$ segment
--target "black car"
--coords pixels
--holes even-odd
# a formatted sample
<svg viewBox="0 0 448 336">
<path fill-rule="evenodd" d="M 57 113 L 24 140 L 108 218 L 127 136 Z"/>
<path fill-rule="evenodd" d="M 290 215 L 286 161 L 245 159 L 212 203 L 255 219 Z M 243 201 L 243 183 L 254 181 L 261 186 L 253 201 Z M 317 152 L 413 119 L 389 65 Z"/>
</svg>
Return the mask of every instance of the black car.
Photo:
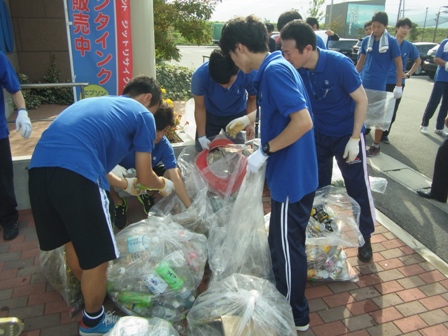
<svg viewBox="0 0 448 336">
<path fill-rule="evenodd" d="M 355 65 L 356 65 L 358 58 L 358 56 L 359 50 L 362 44 L 363 39 L 359 39 L 357 43 L 353 46 L 352 45 L 351 58 Z"/>
<path fill-rule="evenodd" d="M 417 42 L 413 43 L 417 48 L 422 62 L 421 63 L 414 73 L 415 75 L 419 75 L 420 74 L 425 70 L 424 67 L 424 62 L 427 58 L 428 53 L 433 47 L 437 46 L 437 43 L 429 42 Z M 406 71 L 409 71 L 414 63 L 414 59 L 408 59 L 406 66 Z"/>
<path fill-rule="evenodd" d="M 352 59 L 352 48 L 358 41 L 358 39 L 341 38 L 337 41 L 331 41 L 333 40 L 328 41 L 328 49 L 331 50 L 337 51 L 345 55 L 351 59 Z"/>
<path fill-rule="evenodd" d="M 434 63 L 434 58 L 436 53 L 439 46 L 440 45 L 436 45 L 436 46 L 429 50 L 426 56 L 426 60 L 422 63 L 423 67 L 423 69 L 428 76 L 433 80 L 438 66 Z"/>
</svg>

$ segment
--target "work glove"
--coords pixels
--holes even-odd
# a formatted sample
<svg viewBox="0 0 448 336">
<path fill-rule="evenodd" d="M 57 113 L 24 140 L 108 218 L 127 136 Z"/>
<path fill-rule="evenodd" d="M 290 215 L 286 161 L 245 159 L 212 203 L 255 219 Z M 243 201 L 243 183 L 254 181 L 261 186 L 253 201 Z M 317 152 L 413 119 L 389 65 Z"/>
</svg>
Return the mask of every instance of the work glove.
<svg viewBox="0 0 448 336">
<path fill-rule="evenodd" d="M 21 129 L 21 136 L 24 138 L 29 138 L 31 134 L 32 130 L 32 126 L 27 110 L 23 109 L 18 110 L 18 115 L 16 119 L 16 131 L 20 131 L 18 130 Z"/>
<path fill-rule="evenodd" d="M 120 178 L 127 177 L 131 177 L 129 176 L 125 176 L 125 175 L 127 171 L 123 166 L 117 165 L 112 169 L 111 173 L 112 173 L 118 177 Z"/>
<path fill-rule="evenodd" d="M 177 223 L 183 225 L 190 224 L 196 222 L 199 218 L 198 214 L 198 210 L 192 205 L 184 211 L 181 212 L 172 216 L 172 220 Z"/>
<path fill-rule="evenodd" d="M 147 192 L 145 191 L 147 190 L 140 188 L 140 184 L 138 182 L 137 178 L 125 178 L 127 181 L 127 187 L 123 190 L 126 192 L 134 196 L 137 196 Z"/>
<path fill-rule="evenodd" d="M 445 65 L 445 71 L 448 71 L 448 62 L 446 62 Z"/>
<path fill-rule="evenodd" d="M 169 196 L 174 190 L 175 189 L 174 184 L 172 181 L 164 177 L 162 177 L 162 178 L 164 182 L 164 187 L 161 189 L 159 189 L 159 193 L 164 197 Z"/>
<path fill-rule="evenodd" d="M 344 159 L 346 159 L 346 162 L 349 163 L 355 160 L 359 153 L 359 143 L 360 139 L 350 138 L 346 145 L 343 156 Z"/>
<path fill-rule="evenodd" d="M 395 86 L 394 91 L 393 89 L 394 99 L 398 99 L 402 97 L 403 91 L 402 87 Z"/>
<path fill-rule="evenodd" d="M 231 137 L 235 138 L 237 134 L 245 128 L 250 124 L 250 120 L 248 116 L 246 115 L 235 119 L 228 123 L 226 127 L 226 131 L 230 137 Z"/>
<path fill-rule="evenodd" d="M 266 161 L 269 158 L 262 152 L 261 148 L 255 152 L 248 157 L 247 162 L 247 172 L 250 173 L 257 173 Z"/>
<path fill-rule="evenodd" d="M 198 140 L 203 150 L 208 149 L 209 149 L 210 140 L 205 136 L 202 136 L 198 138 Z"/>
</svg>

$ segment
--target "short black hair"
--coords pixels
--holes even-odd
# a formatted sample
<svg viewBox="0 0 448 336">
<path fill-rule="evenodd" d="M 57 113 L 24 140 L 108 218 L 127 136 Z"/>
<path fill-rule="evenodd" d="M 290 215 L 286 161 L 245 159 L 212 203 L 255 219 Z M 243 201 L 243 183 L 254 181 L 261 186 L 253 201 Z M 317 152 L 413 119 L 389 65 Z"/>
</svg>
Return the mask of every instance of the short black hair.
<svg viewBox="0 0 448 336">
<path fill-rule="evenodd" d="M 412 28 L 412 21 L 408 18 L 402 18 L 398 20 L 395 26 L 397 28 L 401 27 L 402 26 L 407 26 L 411 28 Z"/>
<path fill-rule="evenodd" d="M 282 13 L 279 17 L 277 23 L 277 28 L 280 32 L 286 24 L 296 19 L 302 19 L 302 17 L 297 10 L 292 9 L 292 10 Z"/>
<path fill-rule="evenodd" d="M 372 25 L 372 20 L 368 20 L 370 21 L 365 22 L 364 27 L 364 29 L 367 28 L 367 27 Z"/>
<path fill-rule="evenodd" d="M 382 11 L 381 11 L 374 14 L 371 21 L 374 22 L 378 22 L 382 24 L 387 27 L 388 25 L 388 16 L 386 12 Z"/>
<path fill-rule="evenodd" d="M 225 55 L 229 55 L 230 51 L 235 51 L 237 43 L 240 43 L 248 48 L 250 52 L 256 53 L 269 52 L 268 41 L 268 36 L 265 24 L 257 17 L 253 15 L 246 17 L 237 17 L 230 20 L 223 26 L 222 33 L 219 45 Z"/>
<path fill-rule="evenodd" d="M 239 70 L 230 57 L 223 54 L 222 50 L 216 49 L 212 51 L 210 56 L 208 65 L 210 77 L 219 84 L 228 84 L 233 76 L 237 74 Z"/>
<path fill-rule="evenodd" d="M 271 23 L 266 23 L 265 26 L 266 24 L 266 28 L 269 34 L 270 31 L 271 32 L 275 31 L 274 30 L 274 25 Z"/>
<path fill-rule="evenodd" d="M 313 17 L 307 17 L 306 22 L 308 24 L 312 27 L 314 26 L 312 25 L 316 25 L 317 29 L 319 29 L 319 24 L 317 18 Z"/>
<path fill-rule="evenodd" d="M 307 23 L 302 20 L 294 20 L 285 25 L 281 32 L 281 40 L 295 40 L 296 44 L 296 48 L 298 49 L 300 53 L 303 53 L 304 48 L 308 45 L 312 46 L 313 50 L 316 50 L 316 35 L 311 26 Z"/>
<path fill-rule="evenodd" d="M 151 93 L 152 96 L 149 107 L 155 106 L 160 104 L 162 99 L 162 94 L 160 86 L 158 82 L 153 78 L 143 75 L 139 75 L 130 80 L 125 86 L 123 90 L 123 95 L 127 95 L 132 98 L 134 98 L 142 94 Z"/>
<path fill-rule="evenodd" d="M 154 115 L 155 122 L 157 131 L 162 131 L 168 127 L 169 126 L 171 127 L 175 125 L 174 114 L 174 109 L 170 105 L 166 103 L 162 103 Z"/>
</svg>

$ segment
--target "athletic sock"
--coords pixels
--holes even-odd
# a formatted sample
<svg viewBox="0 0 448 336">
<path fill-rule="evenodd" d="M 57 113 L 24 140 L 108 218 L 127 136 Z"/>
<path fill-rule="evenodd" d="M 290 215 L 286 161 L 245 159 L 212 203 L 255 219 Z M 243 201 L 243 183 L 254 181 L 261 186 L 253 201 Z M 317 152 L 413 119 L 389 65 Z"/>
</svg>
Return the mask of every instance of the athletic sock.
<svg viewBox="0 0 448 336">
<path fill-rule="evenodd" d="M 92 313 L 88 313 L 84 308 L 82 315 L 82 320 L 85 326 L 90 327 L 94 327 L 98 325 L 101 321 L 104 314 L 104 307 L 102 306 L 100 310 L 96 312 Z"/>
<path fill-rule="evenodd" d="M 373 143 L 372 147 L 373 146 L 375 148 L 379 148 L 380 147 L 379 143 Z"/>
</svg>

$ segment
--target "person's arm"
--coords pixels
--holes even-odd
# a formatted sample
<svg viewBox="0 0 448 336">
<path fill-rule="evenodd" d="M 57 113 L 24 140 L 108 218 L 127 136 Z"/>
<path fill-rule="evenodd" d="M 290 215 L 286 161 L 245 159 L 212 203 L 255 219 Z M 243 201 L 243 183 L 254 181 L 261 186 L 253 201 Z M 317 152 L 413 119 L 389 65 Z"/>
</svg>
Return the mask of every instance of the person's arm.
<svg viewBox="0 0 448 336">
<path fill-rule="evenodd" d="M 414 61 L 413 65 L 409 71 L 405 74 L 406 78 L 410 78 L 411 75 L 413 75 L 417 68 L 420 66 L 421 62 L 421 58 L 419 57 Z"/>
<path fill-rule="evenodd" d="M 328 30 L 324 33 L 326 33 L 327 36 L 328 34 L 328 39 L 334 41 L 338 41 L 340 39 L 339 35 L 331 30 Z"/>
<path fill-rule="evenodd" d="M 364 121 L 366 116 L 367 111 L 368 101 L 365 91 L 362 85 L 360 87 L 350 94 L 351 97 L 356 103 L 354 115 L 354 122 L 352 136 L 353 139 L 359 139 Z"/>
<path fill-rule="evenodd" d="M 394 60 L 396 67 L 396 87 L 400 87 L 402 86 L 403 72 L 403 67 L 401 55 L 395 57 Z"/>
<path fill-rule="evenodd" d="M 144 186 L 149 189 L 156 189 L 160 190 L 164 188 L 165 182 L 163 178 L 157 176 L 152 167 L 152 157 L 151 153 L 145 152 L 135 152 L 135 165 L 137 174 L 137 178 L 140 184 Z"/>
<path fill-rule="evenodd" d="M 357 68 L 358 73 L 360 73 L 364 65 L 366 59 L 366 55 L 361 53 L 359 57 L 359 59 L 356 65 L 356 70 Z"/>
<path fill-rule="evenodd" d="M 116 175 L 112 172 L 109 172 L 106 176 L 107 179 L 111 187 L 116 187 L 124 190 L 125 189 L 126 189 L 128 185 L 128 181 L 124 178 Z"/>
<path fill-rule="evenodd" d="M 194 95 L 195 111 L 194 111 L 196 126 L 196 130 L 198 137 L 205 136 L 206 134 L 206 114 L 205 101 L 204 96 L 198 96 Z"/>
<path fill-rule="evenodd" d="M 435 57 L 434 59 L 434 63 L 440 66 L 445 67 L 447 63 L 448 62 L 443 59 L 438 57 Z"/>
<path fill-rule="evenodd" d="M 247 101 L 247 105 L 246 110 L 247 114 L 249 114 L 256 110 L 256 96 L 249 96 Z M 246 139 L 249 140 L 253 138 L 255 134 L 254 125 L 254 124 L 252 121 L 246 128 Z"/>
<path fill-rule="evenodd" d="M 174 168 L 172 169 L 168 169 L 165 174 L 166 174 L 166 177 L 170 179 L 173 183 L 175 188 L 175 192 L 186 208 L 190 207 L 191 203 L 192 203 L 190 199 L 188 194 L 181 176 L 180 170 L 178 168 Z"/>
<path fill-rule="evenodd" d="M 26 109 L 25 99 L 21 90 L 20 90 L 15 93 L 12 94 L 13 101 L 18 110 L 21 109 Z"/>
</svg>

